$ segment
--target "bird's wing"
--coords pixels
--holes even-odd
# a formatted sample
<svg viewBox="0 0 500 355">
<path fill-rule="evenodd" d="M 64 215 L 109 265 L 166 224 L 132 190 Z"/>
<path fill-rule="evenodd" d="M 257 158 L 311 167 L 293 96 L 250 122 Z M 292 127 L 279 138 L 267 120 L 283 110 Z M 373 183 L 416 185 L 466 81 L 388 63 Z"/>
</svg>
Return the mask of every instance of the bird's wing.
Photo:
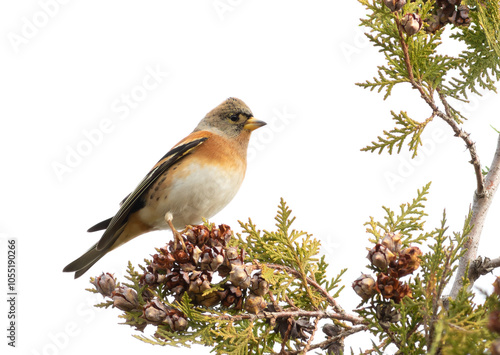
<svg viewBox="0 0 500 355">
<path fill-rule="evenodd" d="M 100 222 L 93 226 L 88 229 L 87 232 L 93 232 L 105 229 L 108 227 L 112 219 L 112 217 Z"/>
<path fill-rule="evenodd" d="M 94 232 L 106 229 L 109 225 L 113 217 L 111 217 L 96 224 L 88 229 L 87 232 Z M 120 203 L 119 206 L 122 206 L 123 204 L 127 199 L 130 195 L 129 193 Z"/>
<path fill-rule="evenodd" d="M 200 134 L 193 135 L 191 139 L 185 139 L 169 151 L 166 155 L 162 157 L 149 173 L 136 188 L 122 203 L 120 208 L 114 217 L 112 217 L 104 233 L 96 246 L 96 250 L 100 250 L 109 249 L 119 236 L 119 232 L 127 221 L 130 214 L 142 208 L 144 203 L 142 198 L 144 194 L 148 189 L 156 180 L 160 176 L 169 168 L 202 144 L 208 137 L 203 135 L 200 139 Z M 92 229 L 99 226 L 99 224 L 91 228 Z M 104 221 L 100 223 L 105 223 L 109 221 Z"/>
<path fill-rule="evenodd" d="M 111 217 L 96 224 L 88 229 L 87 232 L 93 232 L 102 230 L 106 229 L 109 225 L 113 217 Z M 130 195 L 130 193 L 120 202 L 119 206 L 122 206 L 123 204 L 127 199 Z"/>
</svg>

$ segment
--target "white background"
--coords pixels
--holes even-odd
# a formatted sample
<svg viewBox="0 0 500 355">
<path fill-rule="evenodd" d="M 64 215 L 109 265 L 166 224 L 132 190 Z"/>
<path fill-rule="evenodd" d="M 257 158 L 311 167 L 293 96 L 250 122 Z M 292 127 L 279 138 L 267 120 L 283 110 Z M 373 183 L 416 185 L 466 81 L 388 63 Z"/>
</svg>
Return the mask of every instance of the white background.
<svg viewBox="0 0 500 355">
<path fill-rule="evenodd" d="M 19 354 L 79 354 L 115 352 L 123 353 L 182 354 L 193 350 L 155 347 L 133 339 L 131 327 L 118 325 L 119 310 L 98 310 L 91 306 L 101 299 L 85 291 L 89 276 L 108 270 L 121 278 L 128 260 L 136 265 L 171 238 L 170 232 L 152 233 L 136 239 L 101 260 L 89 273 L 76 281 L 61 269 L 99 239 L 99 234 L 87 234 L 85 229 L 115 213 L 120 202 L 169 148 L 190 132 L 207 112 L 231 95 L 242 99 L 252 108 L 255 117 L 268 122 L 268 126 L 254 132 L 250 146 L 247 176 L 236 198 L 211 221 L 228 224 L 239 232 L 238 221 L 251 217 L 260 229 L 273 229 L 277 203 L 283 196 L 297 217 L 295 228 L 306 230 L 321 240 L 333 277 L 342 267 L 348 267 L 340 302 L 349 312 L 359 301 L 349 285 L 365 269 L 368 244 L 364 224 L 371 216 L 382 218 L 382 204 L 394 208 L 416 196 L 416 190 L 431 181 L 427 228 L 436 227 L 445 207 L 451 231 L 460 230 L 475 188 L 475 179 L 465 146 L 442 121 L 431 122 L 423 135 L 424 147 L 414 162 L 405 151 L 399 157 L 359 152 L 386 129 L 393 127 L 389 111 L 407 110 L 412 118 L 422 121 L 430 115 L 416 92 L 404 86 L 385 102 L 382 97 L 354 85 L 374 76 L 382 58 L 366 41 L 358 24 L 365 10 L 355 1 L 213 1 L 37 1 L 2 2 L 0 6 L 1 42 L 0 90 L 1 214 L 2 252 L 0 260 L 5 260 L 5 238 L 18 239 L 18 347 L 14 350 L 6 346 L 7 309 L 4 300 L 0 309 L 1 339 L 0 349 Z M 492 94 L 460 106 L 470 119 L 465 126 L 477 146 L 482 164 L 490 165 L 497 137 L 490 124 L 498 126 L 499 99 Z M 499 202 L 493 203 L 479 253 L 492 257 L 498 257 Z M 365 335 L 347 341 L 355 349 L 368 343 Z M 2 261 L 0 289 L 6 290 L 6 266 Z M 489 291 L 493 277 L 483 277 L 478 284 Z M 209 348 L 194 347 L 201 354 L 209 354 Z M 151 71 L 157 71 L 157 82 L 148 77 Z M 92 143 L 84 132 L 94 132 Z"/>
</svg>

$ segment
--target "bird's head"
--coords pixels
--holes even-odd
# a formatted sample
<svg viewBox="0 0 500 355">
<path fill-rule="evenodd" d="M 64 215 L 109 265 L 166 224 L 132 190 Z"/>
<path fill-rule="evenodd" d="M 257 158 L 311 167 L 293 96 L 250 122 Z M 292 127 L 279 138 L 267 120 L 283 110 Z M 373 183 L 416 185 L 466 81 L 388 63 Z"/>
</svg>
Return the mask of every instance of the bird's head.
<svg viewBox="0 0 500 355">
<path fill-rule="evenodd" d="M 230 97 L 226 100 L 209 112 L 198 125 L 195 131 L 205 130 L 220 134 L 228 138 L 234 138 L 238 137 L 242 134 L 249 136 L 250 132 L 267 124 L 265 122 L 255 119 L 250 109 L 242 100 Z"/>
</svg>

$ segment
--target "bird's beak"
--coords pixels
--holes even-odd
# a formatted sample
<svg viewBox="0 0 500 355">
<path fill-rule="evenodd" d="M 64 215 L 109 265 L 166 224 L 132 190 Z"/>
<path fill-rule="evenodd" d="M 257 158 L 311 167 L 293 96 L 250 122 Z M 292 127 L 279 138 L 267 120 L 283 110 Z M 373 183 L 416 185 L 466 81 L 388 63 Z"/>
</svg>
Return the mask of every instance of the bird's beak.
<svg viewBox="0 0 500 355">
<path fill-rule="evenodd" d="M 246 122 L 244 126 L 244 129 L 246 129 L 250 131 L 252 131 L 263 126 L 267 124 L 268 123 L 255 119 L 254 117 L 250 117 Z"/>
</svg>

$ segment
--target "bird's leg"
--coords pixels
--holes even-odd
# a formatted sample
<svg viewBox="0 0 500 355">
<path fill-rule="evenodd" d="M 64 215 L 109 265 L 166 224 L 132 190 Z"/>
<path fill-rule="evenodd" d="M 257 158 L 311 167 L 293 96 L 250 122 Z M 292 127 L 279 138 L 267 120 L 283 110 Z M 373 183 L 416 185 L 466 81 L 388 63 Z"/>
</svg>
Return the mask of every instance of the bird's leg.
<svg viewBox="0 0 500 355">
<path fill-rule="evenodd" d="M 183 250 L 187 250 L 183 239 L 181 234 L 176 230 L 172 223 L 173 217 L 172 213 L 168 212 L 167 212 L 165 216 L 165 220 L 171 229 L 174 236 L 174 250 L 177 250 L 177 243 L 179 240 L 183 248 Z"/>
</svg>

